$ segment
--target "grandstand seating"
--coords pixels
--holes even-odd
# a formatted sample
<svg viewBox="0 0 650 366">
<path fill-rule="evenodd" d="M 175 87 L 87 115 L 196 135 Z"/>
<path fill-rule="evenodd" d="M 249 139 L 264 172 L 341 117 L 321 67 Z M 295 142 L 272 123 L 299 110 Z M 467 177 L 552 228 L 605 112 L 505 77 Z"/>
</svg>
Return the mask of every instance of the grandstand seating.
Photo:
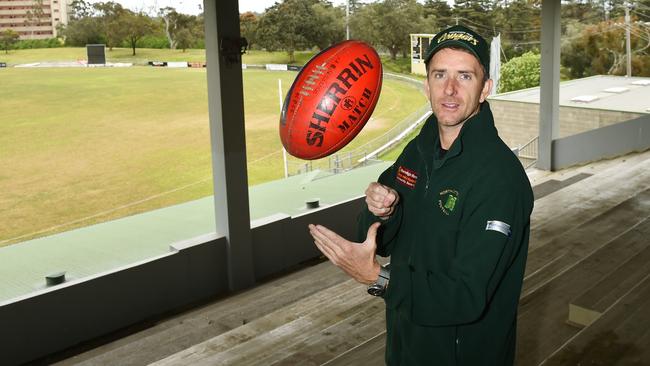
<svg viewBox="0 0 650 366">
<path fill-rule="evenodd" d="M 650 151 L 551 173 L 532 170 L 529 175 L 535 188 L 536 201 L 532 219 L 529 256 L 519 311 L 517 365 L 623 364 L 635 365 L 650 364 L 650 326 L 650 214 Z M 84 364 L 235 365 L 383 365 L 384 339 L 384 306 L 382 301 L 367 295 L 364 286 L 351 280 L 328 262 L 317 262 L 243 292 L 199 306 L 115 336 L 116 340 L 106 339 L 97 342 L 104 344 L 60 361 L 60 365 Z"/>
</svg>

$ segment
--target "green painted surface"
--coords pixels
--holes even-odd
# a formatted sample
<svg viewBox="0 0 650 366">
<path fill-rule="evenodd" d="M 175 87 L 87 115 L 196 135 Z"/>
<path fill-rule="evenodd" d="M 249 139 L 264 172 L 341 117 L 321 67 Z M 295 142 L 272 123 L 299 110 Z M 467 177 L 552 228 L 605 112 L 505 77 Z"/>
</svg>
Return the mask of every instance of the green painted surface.
<svg viewBox="0 0 650 366">
<path fill-rule="evenodd" d="M 0 248 L 0 303 L 45 288 L 45 276 L 65 270 L 68 281 L 79 279 L 140 261 L 169 252 L 170 244 L 214 231 L 214 213 L 212 196 L 201 199 L 82 228 L 5 247 Z M 278 213 L 297 215 L 306 212 L 305 200 L 319 198 L 322 206 L 333 204 L 362 195 L 369 182 L 374 180 L 390 163 L 383 162 L 336 175 L 315 172 L 250 187 L 251 220 L 255 220 Z"/>
<path fill-rule="evenodd" d="M 319 199 L 321 207 L 363 195 L 368 183 L 376 180 L 380 173 L 392 163 L 383 162 L 378 164 L 356 169 L 337 175 L 316 171 L 282 180 L 275 181 L 253 187 L 249 190 L 251 211 L 251 219 L 259 219 L 279 212 L 291 215 L 297 215 L 307 211 L 305 201 L 315 199 Z"/>
</svg>

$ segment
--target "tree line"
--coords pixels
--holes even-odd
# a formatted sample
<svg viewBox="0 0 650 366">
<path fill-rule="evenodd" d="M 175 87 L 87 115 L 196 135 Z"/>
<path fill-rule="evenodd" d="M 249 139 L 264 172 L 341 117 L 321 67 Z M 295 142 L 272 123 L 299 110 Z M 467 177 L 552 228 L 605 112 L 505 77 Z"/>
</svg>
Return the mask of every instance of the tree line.
<svg viewBox="0 0 650 366">
<path fill-rule="evenodd" d="M 502 60 L 506 62 L 527 54 L 526 64 L 530 64 L 531 56 L 539 55 L 541 26 L 541 0 L 455 0 L 453 7 L 445 0 L 384 0 L 368 3 L 350 0 L 349 7 L 350 16 L 348 25 L 351 38 L 365 40 L 380 50 L 388 53 L 392 59 L 410 54 L 410 33 L 435 33 L 449 26 L 460 23 L 473 28 L 489 39 L 500 34 L 502 47 Z M 625 0 L 564 0 L 561 7 L 562 37 L 562 62 L 564 77 L 569 78 L 578 78 L 596 74 L 625 74 Z M 344 5 L 336 7 L 326 0 L 281 0 L 260 14 L 248 12 L 240 15 L 241 32 L 253 48 L 275 51 L 279 50 L 286 51 L 292 61 L 294 51 L 314 48 L 320 49 L 345 39 L 346 27 L 346 9 Z M 633 75 L 650 76 L 650 0 L 631 1 L 630 21 Z"/>
<path fill-rule="evenodd" d="M 501 35 L 503 63 L 526 55 L 526 59 L 517 61 L 519 66 L 535 67 L 534 59 L 539 57 L 541 22 L 541 0 L 455 0 L 453 7 L 445 0 L 380 0 L 368 3 L 350 0 L 347 18 L 345 5 L 335 6 L 328 0 L 280 0 L 261 13 L 246 12 L 240 15 L 240 30 L 252 49 L 287 52 L 290 62 L 294 62 L 294 52 L 305 50 L 318 51 L 345 39 L 347 26 L 351 38 L 367 41 L 380 51 L 389 54 L 394 61 L 398 56 L 407 57 L 410 53 L 410 33 L 435 33 L 451 25 L 460 23 L 473 28 L 488 39 Z M 630 29 L 633 76 L 650 76 L 650 0 L 631 1 L 629 26 L 624 20 L 626 0 L 563 0 L 561 10 L 562 53 L 561 57 L 563 78 L 572 79 L 598 74 L 625 75 L 626 59 L 625 32 Z M 75 0 L 71 3 L 70 22 L 59 30 L 68 46 L 81 46 L 93 43 L 103 43 L 110 47 L 131 47 L 134 55 L 137 47 L 183 49 L 204 47 L 203 16 L 181 14 L 171 7 L 162 8 L 153 16 L 123 8 L 120 4 L 111 1 L 92 4 L 85 0 Z M 16 36 L 0 34 L 0 41 L 3 45 L 15 41 Z"/>
<path fill-rule="evenodd" d="M 84 46 L 88 44 L 104 44 L 111 50 L 115 47 L 131 47 L 135 56 L 137 47 L 148 48 L 169 48 L 174 49 L 203 48 L 204 36 L 203 17 L 179 13 L 172 7 L 161 8 L 155 16 L 150 16 L 141 11 L 137 12 L 124 8 L 118 3 L 110 1 L 93 3 L 83 0 L 73 0 L 70 6 L 71 11 L 68 25 L 60 27 L 59 32 L 65 40 L 65 44 L 69 46 Z"/>
</svg>

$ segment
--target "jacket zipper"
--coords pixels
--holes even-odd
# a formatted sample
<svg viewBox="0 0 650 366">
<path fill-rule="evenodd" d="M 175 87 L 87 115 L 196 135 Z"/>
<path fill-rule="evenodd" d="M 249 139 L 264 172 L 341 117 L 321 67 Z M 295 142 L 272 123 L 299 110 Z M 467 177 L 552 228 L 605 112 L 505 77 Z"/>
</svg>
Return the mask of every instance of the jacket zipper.
<svg viewBox="0 0 650 366">
<path fill-rule="evenodd" d="M 455 345 L 454 343 L 455 355 L 455 364 L 458 365 L 460 364 L 459 356 L 460 354 L 460 340 L 458 336 L 458 328 L 456 325 L 455 330 L 454 338 Z"/>
<path fill-rule="evenodd" d="M 419 154 L 421 159 L 423 160 L 426 174 L 425 194 L 425 198 L 427 196 L 430 180 L 430 176 L 428 166 L 425 155 L 421 150 L 419 144 L 416 144 L 417 148 Z"/>
</svg>

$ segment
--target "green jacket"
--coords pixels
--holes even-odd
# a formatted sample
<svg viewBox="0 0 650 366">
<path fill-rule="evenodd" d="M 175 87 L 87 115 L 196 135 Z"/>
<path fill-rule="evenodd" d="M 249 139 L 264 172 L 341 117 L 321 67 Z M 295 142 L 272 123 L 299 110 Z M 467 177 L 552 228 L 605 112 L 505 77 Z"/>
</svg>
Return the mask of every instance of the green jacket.
<svg viewBox="0 0 650 366">
<path fill-rule="evenodd" d="M 529 237 L 530 216 L 533 206 L 532 190 L 525 172 L 517 158 L 498 136 L 488 102 L 483 102 L 478 114 L 467 121 L 447 153 L 441 159 L 438 153 L 440 144 L 436 117 L 429 118 L 418 136 L 408 144 L 395 163 L 380 176 L 379 182 L 396 190 L 401 198 L 393 215 L 382 224 L 378 237 L 377 255 L 390 256 L 391 279 L 385 296 L 387 311 L 387 331 L 386 360 L 388 365 L 513 365 L 515 352 L 517 309 L 524 273 Z M 366 210 L 359 215 L 359 238 L 365 239 L 368 227 L 379 219 Z"/>
</svg>

